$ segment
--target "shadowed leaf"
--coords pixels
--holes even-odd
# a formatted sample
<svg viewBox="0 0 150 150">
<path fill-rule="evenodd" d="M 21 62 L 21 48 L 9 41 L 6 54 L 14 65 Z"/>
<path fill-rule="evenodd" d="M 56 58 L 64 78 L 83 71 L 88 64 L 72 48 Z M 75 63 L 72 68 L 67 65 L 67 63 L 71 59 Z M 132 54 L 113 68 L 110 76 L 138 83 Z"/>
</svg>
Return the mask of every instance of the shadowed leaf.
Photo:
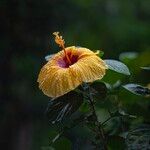
<svg viewBox="0 0 150 150">
<path fill-rule="evenodd" d="M 68 116 L 72 114 L 74 112 L 79 108 L 83 101 L 83 99 L 82 95 L 73 91 L 72 91 L 68 93 L 63 96 L 60 97 L 56 99 L 50 100 L 50 101 L 47 108 L 47 115 L 49 119 L 50 122 L 54 124 L 54 123 L 59 122 L 60 122 Z"/>
<path fill-rule="evenodd" d="M 150 94 L 150 89 L 149 89 L 146 87 L 140 86 L 142 85 L 134 84 L 127 84 L 123 86 L 123 87 L 134 94 L 142 96 L 149 96 Z"/>
<path fill-rule="evenodd" d="M 130 73 L 128 67 L 123 63 L 119 61 L 115 60 L 107 59 L 108 60 L 104 60 L 106 64 L 107 64 L 109 69 L 122 74 L 126 75 L 130 75 Z"/>
<path fill-rule="evenodd" d="M 105 98 L 107 94 L 107 88 L 105 84 L 101 82 L 95 82 L 91 84 L 91 91 L 93 94 L 94 98 L 98 99 L 96 100 L 101 100 Z"/>
<path fill-rule="evenodd" d="M 126 136 L 126 143 L 129 150 L 146 150 L 150 149 L 150 126 L 148 125 L 143 125 L 139 127 L 128 132 L 128 134 Z"/>
</svg>

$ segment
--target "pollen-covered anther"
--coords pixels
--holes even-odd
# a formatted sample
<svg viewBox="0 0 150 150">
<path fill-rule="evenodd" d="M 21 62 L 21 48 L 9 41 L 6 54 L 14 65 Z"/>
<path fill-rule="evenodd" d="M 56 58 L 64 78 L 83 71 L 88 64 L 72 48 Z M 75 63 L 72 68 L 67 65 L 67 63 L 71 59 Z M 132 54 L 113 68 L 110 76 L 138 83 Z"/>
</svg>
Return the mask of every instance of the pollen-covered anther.
<svg viewBox="0 0 150 150">
<path fill-rule="evenodd" d="M 64 48 L 65 42 L 63 38 L 61 37 L 63 36 L 59 36 L 59 32 L 54 32 L 53 35 L 55 35 L 55 41 L 59 46 L 60 47 Z"/>
</svg>

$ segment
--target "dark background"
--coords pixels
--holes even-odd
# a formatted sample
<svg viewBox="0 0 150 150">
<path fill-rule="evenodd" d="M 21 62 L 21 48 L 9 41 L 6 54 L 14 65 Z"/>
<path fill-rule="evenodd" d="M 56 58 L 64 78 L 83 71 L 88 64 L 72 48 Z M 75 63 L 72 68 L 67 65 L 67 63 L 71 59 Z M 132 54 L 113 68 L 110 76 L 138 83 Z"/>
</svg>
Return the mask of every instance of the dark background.
<svg viewBox="0 0 150 150">
<path fill-rule="evenodd" d="M 147 65 L 149 63 L 150 39 L 150 0 L 89 0 L 10 0 L 0 0 L 0 18 L 1 29 L 0 52 L 0 61 L 1 65 L 0 78 L 0 149 L 25 150 L 43 150 L 48 146 L 50 129 L 48 126 L 47 120 L 44 116 L 44 112 L 49 98 L 43 95 L 43 94 L 38 88 L 37 79 L 40 69 L 45 62 L 44 57 L 49 54 L 59 51 L 59 48 L 55 45 L 52 33 L 55 31 L 60 31 L 65 39 L 67 46 L 76 45 L 86 47 L 92 50 L 102 49 L 105 53 L 104 58 L 113 58 L 118 59 L 120 53 L 127 51 L 135 51 L 142 55 L 141 65 Z M 144 84 L 148 84 L 148 76 L 144 78 L 138 74 L 135 79 Z M 131 69 L 134 73 L 134 68 L 132 65 Z M 61 149 L 63 149 L 63 144 L 61 144 Z M 137 67 L 138 64 L 134 65 Z"/>
</svg>

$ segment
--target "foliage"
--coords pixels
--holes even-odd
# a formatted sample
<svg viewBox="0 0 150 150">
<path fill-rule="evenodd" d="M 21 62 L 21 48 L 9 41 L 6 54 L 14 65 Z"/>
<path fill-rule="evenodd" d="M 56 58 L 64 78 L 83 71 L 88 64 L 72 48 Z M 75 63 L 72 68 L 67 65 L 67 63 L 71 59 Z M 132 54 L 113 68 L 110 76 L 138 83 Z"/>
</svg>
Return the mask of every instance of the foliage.
<svg viewBox="0 0 150 150">
<path fill-rule="evenodd" d="M 150 89 L 137 84 L 131 83 L 123 85 L 122 84 L 123 79 L 119 80 L 113 84 L 109 83 L 105 78 L 104 81 L 97 81 L 91 84 L 83 83 L 80 87 L 75 90 L 76 94 L 73 96 L 73 92 L 70 92 L 59 98 L 55 100 L 50 100 L 48 107 L 48 112 L 51 123 L 56 124 L 57 122 L 57 130 L 60 131 L 52 141 L 51 146 L 60 138 L 66 135 L 65 133 L 77 127 L 82 125 L 83 130 L 85 130 L 84 134 L 89 135 L 85 137 L 88 141 L 89 149 L 102 150 L 112 149 L 112 150 L 116 149 L 120 150 L 127 149 L 131 150 L 144 149 L 149 148 L 150 135 L 148 131 L 149 131 L 149 126 L 142 126 L 139 128 L 134 128 L 132 126 L 135 121 L 139 119 L 139 116 L 134 114 L 129 114 L 125 104 L 120 100 L 121 98 L 119 94 L 124 88 L 130 92 L 138 96 L 141 96 L 146 98 L 150 98 Z M 117 73 L 129 76 L 130 74 L 128 67 L 123 63 L 119 61 L 106 59 L 105 61 L 109 69 L 115 71 L 117 76 Z M 98 108 L 103 108 L 104 114 L 102 112 L 98 112 Z M 74 149 L 74 142 L 73 141 L 72 145 Z M 126 59 L 127 60 L 128 55 L 125 55 Z M 137 123 L 137 127 L 141 123 Z M 132 57 L 133 60 L 137 57 Z M 77 114 L 74 117 L 74 112 Z M 133 128 L 131 131 L 129 127 Z M 131 57 L 129 54 L 129 60 Z M 85 149 L 84 145 L 82 149 Z M 81 145 L 79 149 L 83 146 Z M 69 116 L 66 114 L 70 114 Z M 85 143 L 84 141 L 81 142 Z M 123 82 L 126 83 L 126 81 Z"/>
</svg>

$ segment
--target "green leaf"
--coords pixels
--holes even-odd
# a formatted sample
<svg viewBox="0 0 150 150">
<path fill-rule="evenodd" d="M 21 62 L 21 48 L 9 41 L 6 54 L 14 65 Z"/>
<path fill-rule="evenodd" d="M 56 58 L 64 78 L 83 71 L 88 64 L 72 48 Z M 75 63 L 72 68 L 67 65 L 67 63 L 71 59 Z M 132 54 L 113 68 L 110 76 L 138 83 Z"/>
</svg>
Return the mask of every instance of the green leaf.
<svg viewBox="0 0 150 150">
<path fill-rule="evenodd" d="M 140 67 L 141 69 L 146 70 L 150 70 L 150 67 Z"/>
<path fill-rule="evenodd" d="M 128 132 L 128 135 L 127 133 L 125 140 L 126 138 L 126 143 L 129 150 L 146 150 L 150 149 L 150 125 L 144 125 L 140 126 Z"/>
<path fill-rule="evenodd" d="M 104 55 L 104 52 L 100 50 L 94 50 L 94 52 L 98 53 L 98 56 L 101 57 Z"/>
<path fill-rule="evenodd" d="M 107 72 L 105 76 L 103 77 L 101 81 L 105 83 L 106 84 L 107 83 L 108 84 L 110 84 L 106 86 L 108 87 L 107 88 L 109 89 L 109 86 L 110 85 L 113 89 L 112 85 L 113 86 L 116 82 L 118 82 L 119 79 L 121 83 L 123 80 L 124 82 L 124 79 L 128 76 L 123 75 L 125 74 L 118 73 L 114 71 L 109 69 L 108 71 L 107 69 Z"/>
<path fill-rule="evenodd" d="M 120 54 L 119 59 L 120 60 L 124 62 L 128 62 L 128 61 L 136 59 L 138 57 L 138 53 L 136 52 L 124 52 Z"/>
<path fill-rule="evenodd" d="M 69 116 L 73 113 L 79 108 L 83 101 L 83 99 L 82 94 L 77 93 L 73 91 L 72 91 L 68 93 L 63 96 L 60 97 L 56 99 L 50 100 L 46 111 L 48 117 L 50 122 L 54 124 L 54 123 L 63 121 L 63 119 L 64 119 L 68 116 Z"/>
<path fill-rule="evenodd" d="M 134 94 L 142 96 L 150 96 L 150 89 L 149 89 L 146 87 L 140 86 L 142 85 L 134 84 L 127 84 L 123 86 L 123 87 Z"/>
<path fill-rule="evenodd" d="M 102 57 L 104 54 L 104 52 L 100 50 L 99 51 L 99 57 Z"/>
<path fill-rule="evenodd" d="M 82 112 L 87 113 L 85 112 L 89 112 L 89 105 L 86 100 L 83 104 L 82 102 L 82 105 L 81 105 L 79 110 Z"/>
<path fill-rule="evenodd" d="M 107 64 L 109 69 L 122 74 L 126 75 L 130 75 L 130 73 L 128 67 L 123 63 L 119 61 L 115 60 L 107 59 L 108 60 L 104 60 L 106 64 Z"/>
</svg>

